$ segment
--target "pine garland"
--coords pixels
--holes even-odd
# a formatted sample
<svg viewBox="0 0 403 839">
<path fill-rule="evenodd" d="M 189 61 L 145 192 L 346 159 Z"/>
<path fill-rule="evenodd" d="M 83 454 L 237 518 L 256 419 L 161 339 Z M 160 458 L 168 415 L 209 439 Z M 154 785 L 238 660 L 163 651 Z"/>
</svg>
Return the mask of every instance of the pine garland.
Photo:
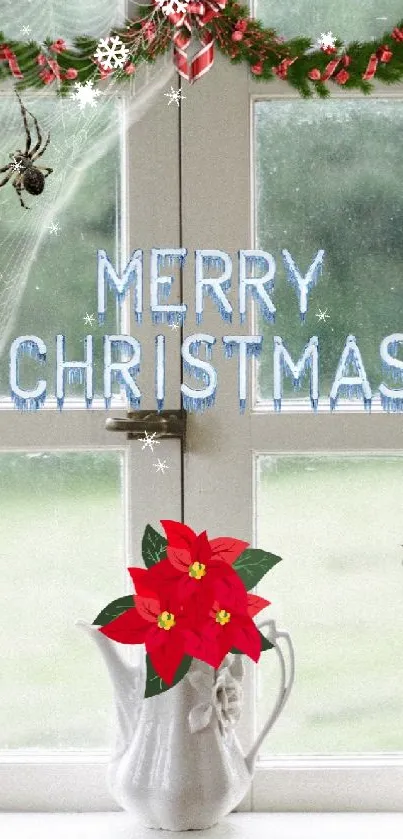
<svg viewBox="0 0 403 839">
<path fill-rule="evenodd" d="M 265 28 L 261 22 L 249 17 L 247 7 L 230 0 L 204 27 L 199 26 L 197 15 L 191 16 L 193 37 L 201 37 L 208 32 L 214 37 L 214 46 L 233 63 L 248 63 L 252 76 L 266 82 L 278 77 L 292 86 L 304 97 L 310 97 L 315 92 L 321 97 L 329 96 L 330 92 L 327 82 L 331 81 L 348 89 L 357 89 L 367 95 L 371 90 L 374 78 L 390 86 L 403 80 L 403 20 L 379 39 L 367 42 L 355 41 L 347 45 L 337 38 L 333 47 L 321 48 L 306 37 L 297 37 L 287 41 L 279 37 L 273 29 Z M 48 38 L 41 44 L 8 40 L 4 33 L 0 31 L 0 80 L 13 76 L 18 88 L 35 87 L 39 88 L 56 82 L 59 94 L 66 95 L 77 83 L 98 82 L 113 73 L 114 80 L 125 82 L 142 62 L 152 62 L 171 48 L 173 37 L 179 33 L 189 37 L 189 30 L 178 28 L 156 5 L 149 5 L 143 18 L 127 21 L 124 28 L 112 30 L 106 37 L 118 36 L 129 52 L 129 58 L 123 67 L 106 71 L 94 56 L 99 42 L 87 36 L 76 37 L 71 48 L 61 39 L 54 41 Z"/>
</svg>

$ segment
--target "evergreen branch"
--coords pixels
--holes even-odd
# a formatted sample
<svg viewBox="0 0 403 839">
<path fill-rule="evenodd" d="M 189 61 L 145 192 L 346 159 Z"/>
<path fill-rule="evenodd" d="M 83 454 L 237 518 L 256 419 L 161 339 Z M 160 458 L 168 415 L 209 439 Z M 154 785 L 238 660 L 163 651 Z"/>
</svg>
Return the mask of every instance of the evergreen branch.
<svg viewBox="0 0 403 839">
<path fill-rule="evenodd" d="M 349 89 L 357 89 L 367 95 L 373 88 L 372 82 L 378 80 L 387 85 L 397 84 L 403 80 L 403 19 L 376 41 L 344 43 L 336 38 L 334 49 L 323 49 L 312 43 L 312 39 L 302 36 L 297 36 L 287 41 L 278 36 L 275 30 L 250 17 L 248 7 L 229 0 L 224 9 L 203 27 L 195 15 L 190 15 L 192 23 L 192 34 L 200 37 L 207 31 L 215 38 L 215 48 L 235 64 L 247 63 L 254 78 L 267 82 L 277 77 L 286 82 L 306 98 L 314 93 L 323 98 L 329 96 L 329 81 Z M 0 80 L 13 76 L 18 88 L 46 86 L 57 80 L 58 93 L 65 96 L 76 82 L 84 83 L 90 79 L 96 84 L 107 75 L 97 63 L 94 56 L 98 44 L 93 38 L 83 35 L 76 36 L 71 47 L 60 40 L 55 42 L 48 38 L 41 44 L 6 39 L 4 33 L 0 31 Z M 145 62 L 150 63 L 170 49 L 175 33 L 189 34 L 187 29 L 175 26 L 161 10 L 150 4 L 141 19 L 128 20 L 122 29 L 113 29 L 109 36 L 118 35 L 130 53 L 126 66 L 113 71 L 113 77 L 122 82 L 128 79 L 135 68 Z M 155 33 L 150 37 L 145 37 L 144 28 L 152 19 Z"/>
</svg>

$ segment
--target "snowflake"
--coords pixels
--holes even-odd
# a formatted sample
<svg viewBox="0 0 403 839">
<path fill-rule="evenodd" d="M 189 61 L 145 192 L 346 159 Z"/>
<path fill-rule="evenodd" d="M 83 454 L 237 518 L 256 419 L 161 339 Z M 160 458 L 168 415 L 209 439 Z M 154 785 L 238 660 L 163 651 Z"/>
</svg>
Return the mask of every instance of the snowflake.
<svg viewBox="0 0 403 839">
<path fill-rule="evenodd" d="M 185 0 L 185 2 L 181 2 L 181 0 L 156 0 L 156 4 L 166 16 L 173 14 L 185 14 L 187 10 L 188 0 Z"/>
<path fill-rule="evenodd" d="M 318 321 L 322 321 L 326 322 L 326 320 L 330 318 L 330 315 L 326 312 L 328 312 L 327 307 L 323 312 L 319 307 L 318 311 L 315 316 L 318 318 Z"/>
<path fill-rule="evenodd" d="M 331 31 L 327 33 L 321 33 L 321 37 L 318 39 L 317 44 L 322 50 L 335 49 L 335 42 L 336 38 L 333 35 Z"/>
<path fill-rule="evenodd" d="M 30 33 L 31 35 L 31 30 L 29 26 L 25 25 L 20 30 L 22 35 L 29 37 Z"/>
<path fill-rule="evenodd" d="M 11 166 L 12 170 L 16 172 L 20 172 L 23 164 L 22 163 L 21 161 L 17 161 L 15 157 L 16 156 L 13 156 L 12 161 L 13 161 Z"/>
<path fill-rule="evenodd" d="M 183 99 L 187 97 L 181 95 L 181 88 L 179 88 L 176 92 L 172 86 L 171 87 L 171 92 L 169 93 L 165 93 L 164 95 L 169 98 L 170 102 L 169 100 L 168 106 L 173 102 L 175 102 L 179 108 L 179 99 Z"/>
<path fill-rule="evenodd" d="M 103 69 L 106 70 L 121 68 L 122 69 L 127 62 L 130 54 L 129 51 L 118 36 L 113 36 L 105 39 L 101 38 L 97 46 L 97 49 L 94 55 L 96 59 Z"/>
<path fill-rule="evenodd" d="M 89 315 L 87 312 L 84 318 L 83 318 L 85 326 L 86 325 L 88 325 L 93 326 L 95 318 L 95 315 L 93 314 Z"/>
<path fill-rule="evenodd" d="M 171 328 L 172 331 L 175 331 L 179 329 L 180 327 L 178 323 L 173 323 L 170 328 Z"/>
<path fill-rule="evenodd" d="M 75 90 L 70 97 L 78 102 L 80 110 L 83 110 L 88 103 L 92 107 L 96 107 L 96 99 L 100 94 L 99 90 L 94 89 L 92 80 L 88 80 L 84 85 L 79 82 L 74 83 Z"/>
<path fill-rule="evenodd" d="M 145 429 L 145 437 L 143 438 L 139 438 L 139 442 L 145 443 L 142 447 L 142 451 L 143 450 L 148 447 L 150 448 L 153 453 L 153 446 L 158 444 L 159 446 L 160 442 L 154 438 L 156 438 L 156 432 L 155 432 L 150 435 Z"/>
<path fill-rule="evenodd" d="M 158 458 L 158 462 L 154 464 L 154 467 L 156 467 L 156 472 L 157 472 L 161 471 L 163 475 L 164 474 L 164 470 L 169 468 L 168 464 L 167 466 L 165 459 L 164 461 L 162 461 L 159 459 Z"/>
<path fill-rule="evenodd" d="M 51 234 L 55 234 L 57 236 L 60 230 L 60 228 L 58 222 L 54 223 L 53 221 L 48 228 L 48 229 Z"/>
</svg>

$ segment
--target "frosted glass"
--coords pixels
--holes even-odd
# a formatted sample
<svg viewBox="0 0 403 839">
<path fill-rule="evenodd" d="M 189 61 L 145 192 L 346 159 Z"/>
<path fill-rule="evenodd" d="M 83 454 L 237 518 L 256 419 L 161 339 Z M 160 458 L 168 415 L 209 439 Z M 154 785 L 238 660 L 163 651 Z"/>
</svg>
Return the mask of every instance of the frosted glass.
<svg viewBox="0 0 403 839">
<path fill-rule="evenodd" d="M 111 691 L 106 671 L 90 639 L 74 625 L 77 618 L 92 621 L 105 604 L 124 593 L 125 571 L 122 486 L 121 479 L 122 456 L 119 452 L 43 453 L 35 454 L 0 454 L 0 501 L 2 513 L 0 520 L 1 619 L 0 648 L 0 748 L 10 749 L 29 748 L 106 748 L 110 743 L 113 719 Z"/>
<path fill-rule="evenodd" d="M 294 641 L 296 654 L 296 680 L 288 705 L 264 745 L 262 755 L 396 752 L 403 751 L 403 699 L 402 660 L 403 642 L 402 567 L 403 459 L 399 457 L 270 456 L 257 457 L 258 470 L 257 505 L 257 544 L 281 556 L 283 560 L 266 577 L 257 590 L 273 604 L 266 610 L 280 627 L 288 628 Z M 269 652 L 263 655 L 258 667 L 258 714 L 260 725 L 274 699 L 278 676 L 275 657 Z"/>
<path fill-rule="evenodd" d="M 402 8 L 400 0 L 297 0 L 279 3 L 274 0 L 257 0 L 255 16 L 287 38 L 302 35 L 311 36 L 314 41 L 324 32 L 330 31 L 346 41 L 357 40 L 368 40 L 372 37 L 376 37 L 391 29 L 402 18 Z"/>
<path fill-rule="evenodd" d="M 57 38 L 61 37 L 70 42 L 75 35 L 85 34 L 94 38 L 103 36 L 116 24 L 121 23 L 124 18 L 124 0 L 111 0 L 107 3 L 101 0 L 71 0 L 67 3 L 63 0 L 40 0 L 40 3 L 30 0 L 2 0 L 1 7 L 1 29 L 8 38 L 27 41 L 31 39 L 41 42 L 45 36 Z M 22 27 L 29 27 L 29 33 L 22 31 Z"/>
<path fill-rule="evenodd" d="M 400 140 L 403 130 L 403 102 L 373 99 L 354 101 L 262 101 L 255 104 L 255 155 L 256 245 L 273 254 L 277 267 L 272 298 L 277 310 L 275 324 L 258 324 L 265 340 L 258 382 L 261 399 L 273 399 L 273 335 L 281 336 L 294 361 L 299 359 L 310 337 L 317 334 L 319 340 L 321 401 L 329 406 L 329 393 L 347 336 L 355 334 L 374 397 L 382 381 L 396 389 L 396 381 L 383 372 L 379 351 L 381 340 L 394 332 L 401 332 L 401 313 L 403 306 L 403 261 L 400 232 L 403 215 L 403 199 L 400 185 L 403 178 L 403 160 L 400 151 Z M 322 275 L 308 296 L 308 312 L 304 323 L 300 322 L 297 292 L 288 281 L 282 255 L 282 249 L 288 250 L 304 276 L 320 248 L 325 251 Z M 309 386 L 307 376 L 300 392 L 295 393 L 289 378 L 284 375 L 284 396 L 308 400 Z M 327 312 L 325 321 L 318 320 L 320 312 Z M 357 399 L 357 409 L 362 411 L 362 399 Z"/>
</svg>

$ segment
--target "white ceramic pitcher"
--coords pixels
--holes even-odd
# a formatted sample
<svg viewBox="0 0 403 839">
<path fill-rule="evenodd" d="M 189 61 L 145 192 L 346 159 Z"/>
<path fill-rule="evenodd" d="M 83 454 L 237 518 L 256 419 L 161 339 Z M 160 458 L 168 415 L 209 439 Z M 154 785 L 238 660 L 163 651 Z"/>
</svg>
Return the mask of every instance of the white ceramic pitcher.
<svg viewBox="0 0 403 839">
<path fill-rule="evenodd" d="M 294 652 L 289 633 L 276 631 L 275 621 L 263 621 L 257 628 L 269 627 L 268 640 L 273 644 L 280 663 L 281 680 L 277 699 L 271 714 L 248 754 L 244 755 L 233 727 L 241 715 L 242 703 L 243 655 L 228 654 L 217 671 L 194 658 L 186 676 L 176 685 L 162 693 L 145 699 L 144 694 L 146 677 L 145 666 L 135 667 L 125 664 L 118 653 L 116 644 L 99 631 L 97 626 L 79 620 L 78 625 L 84 628 L 96 642 L 106 662 L 114 687 L 118 718 L 118 742 L 108 770 L 108 782 L 112 795 L 122 808 L 135 815 L 148 827 L 177 831 L 211 827 L 240 804 L 251 783 L 257 754 L 264 739 L 284 707 L 292 687 L 294 676 Z M 288 680 L 284 655 L 278 643 L 280 637 L 286 641 L 289 654 Z"/>
</svg>

